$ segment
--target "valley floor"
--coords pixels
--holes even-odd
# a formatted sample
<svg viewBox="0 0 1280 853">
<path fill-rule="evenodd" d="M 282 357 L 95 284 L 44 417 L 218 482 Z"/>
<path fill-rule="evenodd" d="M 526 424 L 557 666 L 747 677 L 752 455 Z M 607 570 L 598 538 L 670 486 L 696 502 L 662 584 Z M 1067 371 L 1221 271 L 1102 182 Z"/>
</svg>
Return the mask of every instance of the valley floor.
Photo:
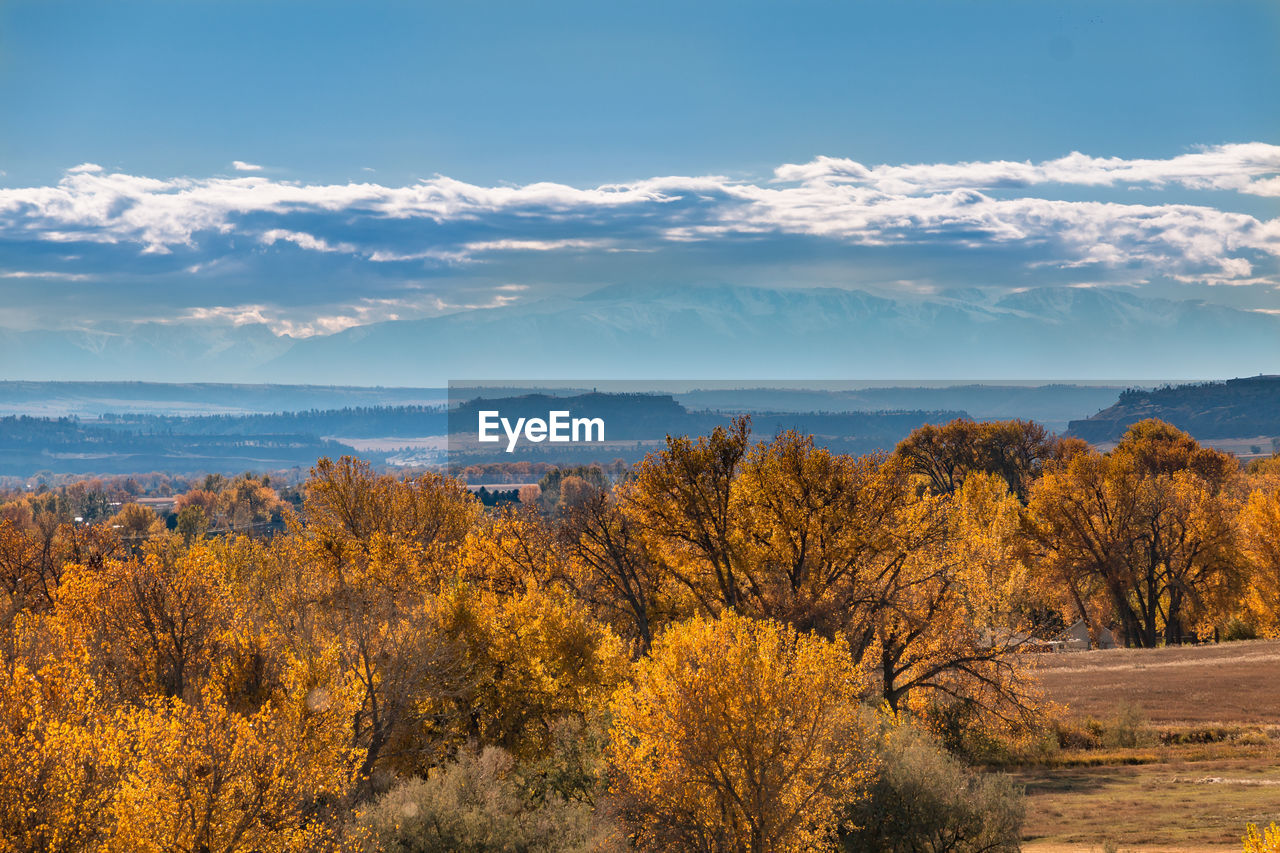
<svg viewBox="0 0 1280 853">
<path fill-rule="evenodd" d="M 1013 773 L 1027 789 L 1027 818 L 1024 828 L 1025 849 L 1034 853 L 1065 853 L 1069 851 L 1170 851 L 1176 853 L 1239 850 L 1246 823 L 1280 822 L 1280 641 L 1254 641 L 1207 646 L 1140 650 L 1114 650 L 1055 655 L 1042 661 L 1039 677 L 1050 699 L 1066 707 L 1067 718 L 1078 724 L 1116 719 L 1123 706 L 1139 707 L 1146 722 L 1137 744 L 1126 748 L 1061 752 L 1045 765 L 1019 769 Z"/>
</svg>

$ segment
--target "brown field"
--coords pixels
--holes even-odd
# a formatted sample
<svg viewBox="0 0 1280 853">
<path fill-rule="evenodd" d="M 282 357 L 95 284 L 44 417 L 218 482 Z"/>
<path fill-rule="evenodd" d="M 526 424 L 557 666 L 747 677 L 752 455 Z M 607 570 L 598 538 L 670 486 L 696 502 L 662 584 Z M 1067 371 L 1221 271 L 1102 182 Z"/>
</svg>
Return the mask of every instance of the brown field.
<svg viewBox="0 0 1280 853">
<path fill-rule="evenodd" d="M 1280 640 L 1253 641 L 1153 649 L 1121 649 L 1045 655 L 1038 666 L 1038 678 L 1052 700 L 1068 705 L 1072 714 L 1102 717 L 1113 715 L 1119 702 L 1139 703 L 1152 723 L 1247 723 L 1280 724 Z"/>
<path fill-rule="evenodd" d="M 1196 647 L 1082 652 L 1047 656 L 1039 663 L 1038 676 L 1050 699 L 1064 707 L 1073 722 L 1114 720 L 1122 704 L 1141 707 L 1147 723 L 1138 747 L 1058 754 L 1055 766 L 1024 767 L 1013 773 L 1027 788 L 1027 819 L 1024 828 L 1025 849 L 1037 853 L 1102 850 L 1108 842 L 1120 851 L 1187 853 L 1239 851 L 1245 824 L 1280 821 L 1280 641 L 1255 641 Z M 1208 736 L 1212 743 L 1165 743 L 1174 734 L 1194 739 Z"/>
</svg>

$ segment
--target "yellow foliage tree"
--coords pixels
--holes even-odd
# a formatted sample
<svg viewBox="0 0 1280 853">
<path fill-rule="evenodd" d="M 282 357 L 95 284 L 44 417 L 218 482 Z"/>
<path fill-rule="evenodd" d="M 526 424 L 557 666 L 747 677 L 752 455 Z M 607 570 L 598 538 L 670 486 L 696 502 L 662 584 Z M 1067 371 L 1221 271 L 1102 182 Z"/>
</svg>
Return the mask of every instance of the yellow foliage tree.
<svg viewBox="0 0 1280 853">
<path fill-rule="evenodd" d="M 0 852 L 28 853 L 100 849 L 114 827 L 116 787 L 128 767 L 126 743 L 109 708 L 86 673 L 87 655 L 68 641 L 49 617 L 24 614 L 16 620 L 15 641 L 0 672 Z"/>
<path fill-rule="evenodd" d="M 642 534 L 611 492 L 597 491 L 594 495 L 566 509 L 562 517 L 561 538 L 567 542 L 568 557 L 560 578 L 579 600 L 587 602 L 599 616 L 631 641 L 635 657 L 645 653 L 652 644 L 655 625 L 669 620 L 675 605 L 664 588 L 666 578 L 642 539 Z"/>
<path fill-rule="evenodd" d="M 94 676 L 103 689 L 128 702 L 139 702 L 152 695 L 193 698 L 230 649 L 230 637 L 241 617 L 221 567 L 209 548 L 197 547 L 179 554 L 151 552 L 136 560 L 107 562 L 100 570 L 82 566 L 63 581 L 58 598 L 58 617 L 74 628 L 92 655 Z"/>
<path fill-rule="evenodd" d="M 161 533 L 166 529 L 164 523 L 151 508 L 137 503 L 127 503 L 120 510 L 106 522 L 108 526 L 115 530 L 120 537 L 128 543 L 138 543 Z"/>
<path fill-rule="evenodd" d="M 718 619 L 694 619 L 672 627 L 656 640 L 651 656 L 637 664 L 633 683 L 620 689 L 614 701 L 610 753 L 616 776 L 614 788 L 641 847 L 706 851 L 796 851 L 828 849 L 839 823 L 842 805 L 859 796 L 870 777 L 873 762 L 865 747 L 872 735 L 857 699 L 862 680 L 843 644 L 804 634 L 772 620 L 754 620 L 727 611 Z"/>
<path fill-rule="evenodd" d="M 1243 843 L 1244 853 L 1280 853 L 1280 826 L 1274 823 L 1260 831 L 1256 824 L 1248 824 Z"/>
<path fill-rule="evenodd" d="M 1110 454 L 1082 453 L 1048 471 L 1033 487 L 1029 509 L 1044 568 L 1056 577 L 1082 618 L 1094 625 L 1103 606 L 1119 621 L 1127 643 L 1144 647 L 1180 642 L 1186 630 L 1210 624 L 1227 610 L 1240 580 L 1235 518 L 1238 505 L 1239 469 L 1232 457 L 1200 446 L 1186 434 L 1159 421 L 1143 421 L 1130 428 L 1123 441 Z"/>
<path fill-rule="evenodd" d="M 875 670 L 884 699 L 896 710 L 911 692 L 998 706 L 1010 721 L 1028 708 L 1029 694 L 1013 653 L 1027 634 L 1027 614 L 1010 605 L 1025 598 L 1027 577 L 1013 547 L 1020 534 L 1018 503 L 1000 474 L 975 471 L 946 491 L 936 492 L 898 457 L 869 456 L 857 459 L 815 446 L 812 437 L 789 432 L 747 449 L 745 420 L 697 442 L 669 438 L 666 451 L 647 458 L 620 497 L 623 510 L 663 579 L 659 584 L 669 600 L 689 602 L 683 612 L 714 615 L 729 607 L 742 614 L 777 619 L 829 638 L 844 637 L 854 661 Z"/>
<path fill-rule="evenodd" d="M 1245 588 L 1244 607 L 1253 623 L 1263 635 L 1270 637 L 1280 636 L 1280 490 L 1265 490 L 1260 488 L 1254 491 L 1247 501 L 1240 515 L 1241 538 L 1250 569 L 1250 581 Z"/>
<path fill-rule="evenodd" d="M 562 721 L 581 724 L 604 712 L 611 694 L 627 673 L 628 657 L 621 641 L 581 605 L 566 595 L 532 585 L 525 592 L 507 597 L 461 585 L 440 596 L 436 613 L 442 640 L 458 663 L 449 674 L 437 671 L 422 706 L 435 709 L 435 719 L 443 724 L 435 736 L 455 744 L 465 740 L 481 746 L 500 746 L 521 757 L 540 757 L 550 745 L 555 724 Z"/>
<path fill-rule="evenodd" d="M 451 573 L 456 554 L 479 516 L 479 504 L 459 481 L 430 474 L 408 481 L 374 473 L 368 464 L 346 456 L 339 461 L 319 460 L 308 485 L 302 521 L 295 521 L 292 536 L 276 544 L 268 573 L 278 579 L 268 592 L 276 618 L 294 626 L 286 638 L 300 659 L 316 659 L 333 654 L 346 682 L 358 685 L 361 698 L 352 719 L 352 740 L 360 752 L 358 775 L 363 796 L 371 793 L 375 770 L 382 768 L 419 772 L 439 760 L 439 748 L 424 741 L 430 722 L 425 701 L 431 680 L 444 677 L 466 663 L 435 632 L 434 595 Z"/>
<path fill-rule="evenodd" d="M 749 445 L 749 419 L 739 417 L 729 428 L 717 427 L 710 436 L 696 439 L 668 437 L 666 449 L 639 464 L 635 480 L 622 493 L 629 515 L 650 540 L 667 574 L 679 584 L 704 613 L 714 614 L 726 607 L 741 607 L 744 594 L 744 579 L 738 577 L 743 565 L 734 528 L 733 484 Z"/>
<path fill-rule="evenodd" d="M 1031 586 L 1028 573 L 1016 554 L 1020 525 L 1019 503 L 1000 476 L 975 471 L 951 494 L 922 496 L 902 518 L 903 535 L 910 544 L 900 565 L 888 578 L 884 607 L 874 613 L 875 642 L 868 659 L 875 662 L 884 699 L 891 710 L 953 708 L 957 710 L 980 710 L 990 724 L 1024 725 L 1038 704 L 1038 694 L 1027 672 L 1027 659 L 1019 653 L 1032 636 L 1032 615 L 1019 606 L 1028 599 Z"/>
<path fill-rule="evenodd" d="M 298 850 L 319 850 L 339 844 L 329 807 L 343 798 L 350 772 L 341 716 L 348 710 L 327 696 L 318 701 L 314 693 L 283 696 L 250 716 L 232 712 L 212 690 L 194 702 L 171 699 L 154 700 L 131 714 L 127 722 L 134 755 L 117 795 L 115 830 L 105 850 L 122 853 L 250 853 L 287 853 Z"/>
<path fill-rule="evenodd" d="M 1049 460 L 1066 458 L 1088 447 L 1078 439 L 1064 439 L 1053 436 L 1042 426 L 1034 422 L 1021 420 L 976 422 L 966 419 L 958 419 L 943 425 L 927 424 L 914 430 L 893 452 L 913 473 L 923 478 L 934 493 L 949 494 L 957 491 L 970 473 L 986 473 L 1001 477 L 1020 500 L 1025 500 L 1031 484 Z"/>
</svg>

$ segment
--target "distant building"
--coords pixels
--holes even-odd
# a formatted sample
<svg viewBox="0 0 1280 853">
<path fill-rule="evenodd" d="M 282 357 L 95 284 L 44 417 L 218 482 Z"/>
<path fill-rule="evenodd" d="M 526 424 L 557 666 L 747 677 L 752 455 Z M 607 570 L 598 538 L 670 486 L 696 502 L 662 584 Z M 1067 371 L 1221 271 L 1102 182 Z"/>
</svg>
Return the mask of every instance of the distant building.
<svg viewBox="0 0 1280 853">
<path fill-rule="evenodd" d="M 136 503 L 150 508 L 158 514 L 162 516 L 175 510 L 177 499 L 176 495 L 168 497 L 146 497 L 134 499 Z"/>
<path fill-rule="evenodd" d="M 1078 620 L 1062 632 L 1058 637 L 1065 645 L 1068 650 L 1086 650 L 1091 648 L 1091 640 L 1088 625 L 1084 620 Z M 1098 630 L 1098 648 L 1107 649 L 1118 647 L 1114 633 L 1101 625 Z"/>
</svg>

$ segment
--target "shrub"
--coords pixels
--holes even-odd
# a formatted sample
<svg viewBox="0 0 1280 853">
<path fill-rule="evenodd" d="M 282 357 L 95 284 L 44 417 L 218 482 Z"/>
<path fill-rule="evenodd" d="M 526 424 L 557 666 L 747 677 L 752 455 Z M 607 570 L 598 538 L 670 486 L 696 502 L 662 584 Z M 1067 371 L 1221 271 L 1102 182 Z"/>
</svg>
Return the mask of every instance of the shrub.
<svg viewBox="0 0 1280 853">
<path fill-rule="evenodd" d="M 1030 734 L 1025 730 L 1014 730 L 993 724 L 992 716 L 986 709 L 971 701 L 960 700 L 945 703 L 935 702 L 930 704 L 918 719 L 923 727 L 933 736 L 946 751 L 966 762 L 974 764 L 1006 764 L 1013 760 L 1018 750 L 1016 743 L 1018 736 Z"/>
<path fill-rule="evenodd" d="M 1259 633 L 1254 625 L 1236 616 L 1231 616 L 1224 625 L 1223 638 L 1226 642 L 1258 639 Z"/>
<path fill-rule="evenodd" d="M 1239 727 L 1208 726 L 1180 729 L 1169 729 L 1161 731 L 1158 736 L 1159 743 L 1165 745 L 1208 744 L 1240 740 L 1244 734 L 1244 730 Z"/>
<path fill-rule="evenodd" d="M 496 746 L 477 751 L 463 751 L 454 762 L 432 770 L 428 778 L 407 780 L 392 788 L 361 816 L 368 851 L 395 851 L 399 853 L 485 853 L 517 850 L 526 853 L 563 853 L 604 850 L 603 836 L 609 834 L 593 816 L 591 805 L 584 800 L 574 800 L 531 782 L 511 754 Z"/>
<path fill-rule="evenodd" d="M 1024 809 L 1022 791 L 1006 774 L 982 773 L 969 769 L 924 734 L 906 726 L 892 726 L 885 730 L 880 743 L 880 767 L 868 797 L 856 803 L 847 815 L 849 825 L 857 828 L 844 830 L 840 844 L 847 853 L 995 853 L 1018 851 Z"/>
<path fill-rule="evenodd" d="M 1089 718 L 1082 721 L 1065 720 L 1055 724 L 1054 731 L 1060 748 L 1066 750 L 1092 750 L 1101 747 L 1105 726 L 1096 720 Z"/>
<path fill-rule="evenodd" d="M 1104 739 L 1104 745 L 1113 748 L 1135 748 L 1147 739 L 1147 719 L 1141 706 L 1123 701 L 1118 707 L 1116 716 L 1108 727 Z"/>
</svg>

